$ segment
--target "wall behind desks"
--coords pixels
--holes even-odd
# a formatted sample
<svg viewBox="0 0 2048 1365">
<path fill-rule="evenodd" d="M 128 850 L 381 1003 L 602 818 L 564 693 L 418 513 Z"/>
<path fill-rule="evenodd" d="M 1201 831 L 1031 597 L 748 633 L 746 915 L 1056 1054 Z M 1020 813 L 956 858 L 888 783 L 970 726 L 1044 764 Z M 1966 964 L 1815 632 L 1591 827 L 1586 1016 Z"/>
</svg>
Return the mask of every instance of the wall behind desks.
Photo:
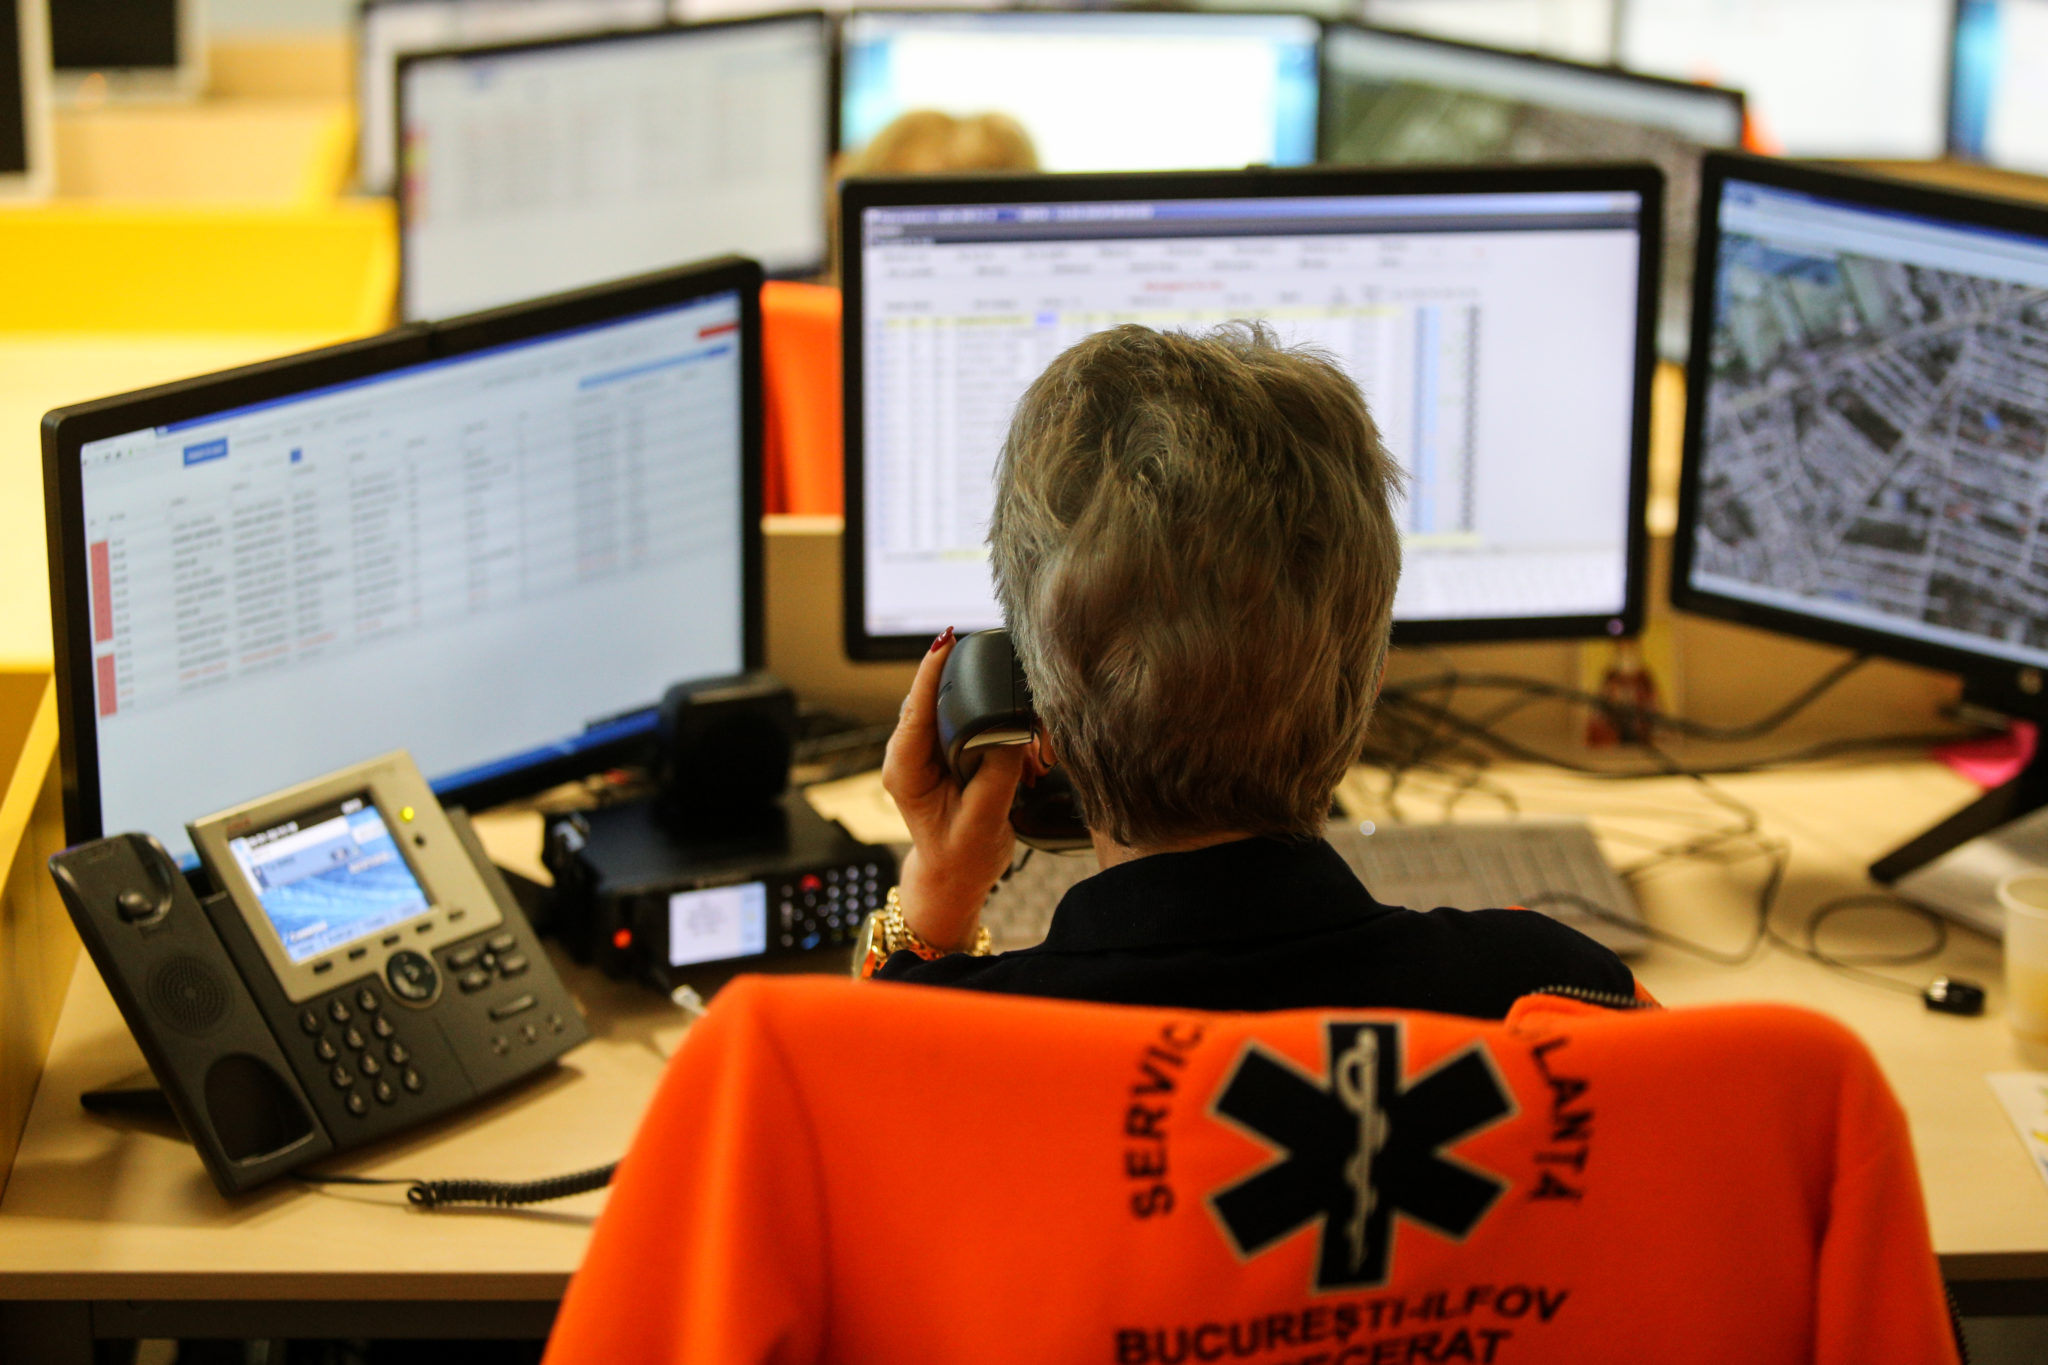
<svg viewBox="0 0 2048 1365">
<path fill-rule="evenodd" d="M 0 792 L 0 1192 L 4 1189 L 80 945 L 44 865 L 63 845 L 55 692 L 47 672 L 0 669 L 0 773 L 12 774 Z"/>
</svg>

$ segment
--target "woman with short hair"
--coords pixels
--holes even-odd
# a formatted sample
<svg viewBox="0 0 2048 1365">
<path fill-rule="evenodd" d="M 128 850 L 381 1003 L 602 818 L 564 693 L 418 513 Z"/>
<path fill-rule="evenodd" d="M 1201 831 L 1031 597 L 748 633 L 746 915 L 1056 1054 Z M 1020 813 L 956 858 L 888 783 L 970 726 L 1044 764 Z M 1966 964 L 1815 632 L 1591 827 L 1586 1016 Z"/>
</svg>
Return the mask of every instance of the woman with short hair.
<svg viewBox="0 0 2048 1365">
<path fill-rule="evenodd" d="M 1200 337 L 1125 326 L 1094 334 L 1060 355 L 1020 400 L 1001 459 L 989 539 L 998 596 L 1044 730 L 1036 752 L 993 748 L 965 787 L 950 777 L 936 743 L 935 696 L 953 632 L 942 634 L 921 664 L 884 764 L 884 781 L 913 834 L 897 891 L 876 925 L 875 977 L 1080 999 L 1212 1009 L 1377 1005 L 1499 1018 L 1518 995 L 1558 986 L 1633 996 L 1633 975 L 1609 950 L 1545 916 L 1520 910 L 1418 912 L 1379 905 L 1322 835 L 1336 785 L 1361 750 L 1384 665 L 1401 556 L 1393 505 L 1401 479 L 1353 382 L 1323 356 L 1280 346 L 1264 328 L 1239 323 Z M 1042 945 L 993 957 L 978 929 L 979 908 L 1015 853 L 1007 812 L 1028 760 L 1065 766 L 1103 869 L 1063 897 Z"/>
</svg>

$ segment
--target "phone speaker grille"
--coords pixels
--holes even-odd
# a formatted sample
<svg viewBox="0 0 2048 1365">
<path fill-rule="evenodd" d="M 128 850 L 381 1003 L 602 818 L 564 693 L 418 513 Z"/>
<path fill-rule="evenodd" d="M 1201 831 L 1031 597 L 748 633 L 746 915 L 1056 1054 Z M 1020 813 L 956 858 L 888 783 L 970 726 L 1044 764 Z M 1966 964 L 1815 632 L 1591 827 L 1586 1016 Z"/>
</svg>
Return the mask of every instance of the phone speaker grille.
<svg viewBox="0 0 2048 1365">
<path fill-rule="evenodd" d="M 227 1015 L 231 998 L 225 981 L 214 967 L 194 956 L 181 955 L 168 958 L 152 973 L 148 988 L 149 999 L 157 1014 L 174 1028 L 191 1035 L 203 1035 L 218 1026 Z"/>
</svg>

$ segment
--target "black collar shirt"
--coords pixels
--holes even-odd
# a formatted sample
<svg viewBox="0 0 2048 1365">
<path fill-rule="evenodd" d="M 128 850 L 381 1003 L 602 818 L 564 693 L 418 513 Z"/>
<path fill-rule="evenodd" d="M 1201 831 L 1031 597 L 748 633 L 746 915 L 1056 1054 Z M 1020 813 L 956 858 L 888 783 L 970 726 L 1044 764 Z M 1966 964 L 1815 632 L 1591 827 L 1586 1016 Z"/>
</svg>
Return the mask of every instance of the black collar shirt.
<svg viewBox="0 0 2048 1365">
<path fill-rule="evenodd" d="M 879 979 L 1087 1001 L 1222 1010 L 1263 1010 L 1323 1007 L 1410 1009 L 1500 1019 L 1519 996 L 1556 987 L 1633 998 L 1633 974 L 1612 952 L 1567 926 L 1529 910 L 1409 910 L 1379 904 L 1337 852 L 1323 841 L 1297 845 L 1257 837 L 1184 853 L 1157 854 L 1109 868 L 1073 886 L 1062 899 L 1041 945 L 989 957 L 954 954 L 928 962 L 899 951 L 876 973 Z"/>
</svg>

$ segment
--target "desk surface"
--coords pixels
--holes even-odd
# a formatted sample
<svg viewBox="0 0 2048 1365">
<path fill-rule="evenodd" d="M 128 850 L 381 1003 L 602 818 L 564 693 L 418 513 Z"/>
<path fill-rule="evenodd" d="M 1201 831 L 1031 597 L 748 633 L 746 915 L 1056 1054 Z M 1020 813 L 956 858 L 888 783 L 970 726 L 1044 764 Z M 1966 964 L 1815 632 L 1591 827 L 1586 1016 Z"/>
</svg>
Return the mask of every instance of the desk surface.
<svg viewBox="0 0 2048 1365">
<path fill-rule="evenodd" d="M 163 1129 L 87 1117 L 76 1104 L 79 1091 L 132 1076 L 141 1058 L 92 968 L 82 957 L 0 1215 L 0 1299 L 548 1301 L 561 1293 L 604 1195 L 596 1193 L 523 1213 L 420 1214 L 404 1207 L 401 1188 L 306 1190 L 287 1181 L 232 1204 L 217 1196 L 188 1146 Z M 1917 983 L 1945 971 L 1989 986 L 1992 1010 L 1979 1020 L 1927 1014 L 1914 998 L 1860 985 L 1779 950 L 1731 970 L 1658 947 L 1636 964 L 1643 981 L 1669 1005 L 1761 998 L 1801 1003 L 1841 1018 L 1870 1043 L 1909 1113 L 1944 1271 L 1954 1280 L 2048 1279 L 2048 1194 L 1984 1080 L 1984 1073 L 2025 1067 L 2002 1018 L 1997 945 L 1958 929 L 1939 959 L 1898 973 Z M 668 1052 L 684 1033 L 683 1016 L 655 994 L 572 969 L 567 978 L 592 1017 L 594 1037 L 555 1073 L 457 1119 L 329 1164 L 326 1169 L 377 1175 L 522 1179 L 598 1165 L 622 1153 Z M 1725 789 L 1760 810 L 1770 831 L 1791 841 L 1794 855 L 1777 923 L 1789 931 L 1821 900 L 1862 888 L 1867 859 L 1962 803 L 1973 790 L 1941 767 L 1916 761 L 1727 779 Z M 1683 780 L 1599 784 L 1526 768 L 1495 774 L 1525 813 L 1580 812 L 1593 818 L 1618 866 L 1638 856 L 1636 840 L 1664 842 L 1725 819 Z M 1679 867 L 1640 886 L 1651 921 L 1713 944 L 1738 946 L 1752 925 L 1757 865 Z M 485 823 L 485 838 L 505 857 L 535 829 L 502 816 Z M 1346 786 L 1347 804 L 1386 819 L 1376 777 L 1356 776 Z M 1428 790 L 1408 787 L 1402 802 L 1416 818 L 1437 813 Z M 1458 814 L 1486 815 L 1487 797 L 1470 794 Z"/>
</svg>

